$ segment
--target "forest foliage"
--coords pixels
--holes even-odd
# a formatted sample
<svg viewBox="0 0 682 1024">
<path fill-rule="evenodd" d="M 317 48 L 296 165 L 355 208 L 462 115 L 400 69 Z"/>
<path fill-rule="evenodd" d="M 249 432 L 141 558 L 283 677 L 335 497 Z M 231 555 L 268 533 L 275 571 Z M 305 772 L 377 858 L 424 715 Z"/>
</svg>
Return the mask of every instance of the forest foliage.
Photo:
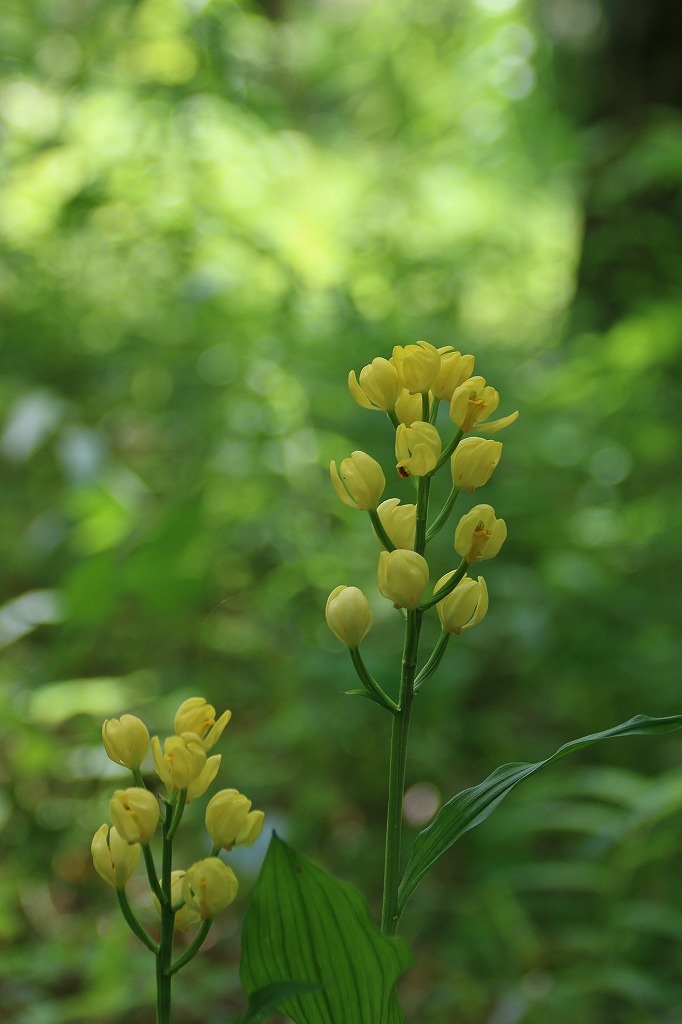
<svg viewBox="0 0 682 1024">
<path fill-rule="evenodd" d="M 0 11 L 0 566 L 0 944 L 0 990 L 7 1024 L 99 1024 L 144 1021 L 151 983 L 93 870 L 88 849 L 116 771 L 100 749 L 100 720 L 130 710 L 160 730 L 180 700 L 199 693 L 234 711 L 220 784 L 247 790 L 271 826 L 313 860 L 360 886 L 375 912 L 380 893 L 385 767 L 377 708 L 344 697 L 352 671 L 323 622 L 326 594 L 341 581 L 374 595 L 377 677 L 396 657 L 371 568 L 376 542 L 360 517 L 346 516 L 329 483 L 328 461 L 370 446 L 390 466 L 391 438 L 380 415 L 360 410 L 347 392 L 347 372 L 418 338 L 476 354 L 477 368 L 521 414 L 487 497 L 509 524 L 505 555 L 489 574 L 491 613 L 426 687 L 413 728 L 406 815 L 415 832 L 448 794 L 475 784 L 505 761 L 540 761 L 573 736 L 604 730 L 638 713 L 661 716 L 681 713 L 679 384 L 682 359 L 681 116 L 662 76 L 655 94 L 620 88 L 617 45 L 633 38 L 633 9 L 582 0 L 321 0 L 314 2 L 204 0 L 7 0 Z M 535 781 L 453 851 L 421 887 L 405 932 L 416 957 L 400 988 L 408 1022 L 641 1024 L 676 1020 L 682 1008 L 682 913 L 676 880 L 682 838 L 680 740 L 674 735 L 597 747 Z M 248 887 L 176 992 L 180 1024 L 226 1021 L 243 1009 L 237 966 Z M 255 880 L 266 840 L 239 855 L 241 874 Z"/>
</svg>

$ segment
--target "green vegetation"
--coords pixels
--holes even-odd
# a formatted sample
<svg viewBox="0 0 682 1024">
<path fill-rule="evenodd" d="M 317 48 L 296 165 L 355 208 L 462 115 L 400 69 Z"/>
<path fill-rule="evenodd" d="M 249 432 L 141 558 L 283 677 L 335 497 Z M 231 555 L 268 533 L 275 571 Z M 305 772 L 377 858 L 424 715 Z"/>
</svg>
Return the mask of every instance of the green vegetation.
<svg viewBox="0 0 682 1024">
<path fill-rule="evenodd" d="M 153 977 L 91 863 L 89 844 L 121 779 L 100 745 L 101 720 L 130 710 L 163 734 L 180 700 L 200 694 L 238 714 L 239 728 L 225 732 L 219 786 L 246 790 L 273 828 L 304 855 L 361 888 L 379 919 L 385 802 L 386 718 L 378 708 L 340 695 L 354 683 L 347 657 L 324 624 L 324 601 L 339 581 L 378 594 L 368 564 L 365 516 L 346 515 L 329 482 L 328 460 L 364 446 L 390 465 L 393 440 L 382 416 L 359 411 L 344 386 L 348 371 L 419 338 L 471 352 L 520 419 L 486 496 L 510 527 L 504 554 L 489 581 L 491 610 L 421 692 L 410 745 L 408 817 L 415 834 L 438 803 L 510 760 L 541 761 L 571 737 L 605 730 L 633 716 L 680 714 L 680 433 L 682 145 L 675 5 L 622 3 L 601 9 L 595 0 L 348 0 L 233 2 L 229 0 L 7 0 L 0 11 L 0 645 L 0 995 L 7 1024 L 143 1024 L 153 1003 Z M 415 950 L 415 965 L 398 984 L 408 1024 L 660 1024 L 682 1013 L 682 914 L 676 883 L 682 835 L 679 736 L 599 745 L 527 783 L 485 825 L 463 838 L 421 885 L 403 933 Z M 246 1009 L 238 978 L 240 924 L 266 843 L 235 853 L 242 891 L 176 985 L 177 1024 L 227 1024 Z M 387 601 L 375 596 L 373 673 L 382 682 L 396 661 Z"/>
</svg>

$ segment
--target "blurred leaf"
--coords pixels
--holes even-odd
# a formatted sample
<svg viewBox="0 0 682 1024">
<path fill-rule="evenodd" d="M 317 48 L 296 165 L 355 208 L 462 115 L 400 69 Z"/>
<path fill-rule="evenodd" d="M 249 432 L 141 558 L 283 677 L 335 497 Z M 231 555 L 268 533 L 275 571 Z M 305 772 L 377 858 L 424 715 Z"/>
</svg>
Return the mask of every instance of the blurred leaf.
<svg viewBox="0 0 682 1024">
<path fill-rule="evenodd" d="M 682 715 L 654 718 L 640 715 L 611 729 L 568 742 L 546 760 L 535 763 L 517 763 L 501 766 L 482 783 L 459 793 L 443 806 L 430 825 L 418 835 L 400 887 L 399 909 L 402 914 L 407 901 L 429 869 L 464 833 L 482 823 L 517 784 L 543 768 L 578 750 L 606 739 L 632 735 L 651 735 L 671 731 L 682 726 Z"/>
<path fill-rule="evenodd" d="M 242 941 L 241 980 L 246 993 L 252 993 L 268 985 L 294 979 L 317 986 L 321 991 L 287 1000 L 282 1007 L 296 1024 L 338 1024 L 342 1021 L 357 1024 L 400 1024 L 402 1018 L 394 988 L 397 977 L 411 964 L 411 956 L 403 940 L 383 936 L 371 920 L 363 897 L 354 887 L 333 877 L 301 856 L 274 834 L 245 920 Z"/>
</svg>

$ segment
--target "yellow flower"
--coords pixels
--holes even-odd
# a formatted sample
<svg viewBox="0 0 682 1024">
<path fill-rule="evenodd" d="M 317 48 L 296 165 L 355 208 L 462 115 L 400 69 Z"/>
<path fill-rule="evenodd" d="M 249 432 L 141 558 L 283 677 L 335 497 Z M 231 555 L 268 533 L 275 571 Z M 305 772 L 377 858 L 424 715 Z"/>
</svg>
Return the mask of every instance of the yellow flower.
<svg viewBox="0 0 682 1024">
<path fill-rule="evenodd" d="M 382 595 L 392 601 L 395 607 L 412 609 L 418 606 L 427 585 L 429 574 L 428 565 L 424 557 L 413 551 L 398 549 L 392 552 L 382 551 L 379 558 L 378 575 L 379 588 Z"/>
<path fill-rule="evenodd" d="M 412 476 L 423 476 L 429 473 L 435 468 L 441 453 L 442 445 L 437 429 L 431 424 L 421 421 L 416 421 L 409 427 L 399 423 L 396 433 L 395 449 L 397 461 L 397 469 L 400 475 L 405 478 Z"/>
<path fill-rule="evenodd" d="M 459 386 L 453 393 L 450 406 L 450 418 L 466 433 L 476 424 L 482 432 L 493 433 L 515 421 L 518 417 L 518 411 L 498 420 L 484 423 L 495 410 L 499 403 L 499 393 L 493 388 L 485 385 L 485 378 L 478 376 L 474 376 Z"/>
<path fill-rule="evenodd" d="M 349 389 L 353 398 L 361 407 L 388 412 L 393 410 L 402 390 L 395 366 L 385 358 L 377 357 L 360 371 L 359 384 L 354 370 L 350 372 L 348 380 Z"/>
<path fill-rule="evenodd" d="M 363 451 L 354 451 L 352 455 L 341 462 L 340 475 L 333 460 L 330 465 L 330 472 L 333 486 L 340 500 L 351 507 L 367 511 L 375 511 L 385 487 L 385 478 L 380 464 Z"/>
<path fill-rule="evenodd" d="M 166 785 L 169 792 L 186 789 L 201 775 L 207 760 L 204 746 L 200 737 L 192 733 L 185 733 L 181 736 L 171 736 L 164 741 L 163 752 L 158 736 L 152 738 L 152 751 L 156 772 Z"/>
<path fill-rule="evenodd" d="M 185 905 L 175 912 L 174 921 L 174 926 L 177 931 L 184 932 L 201 922 L 201 916 L 198 908 Z M 175 905 L 183 899 L 182 891 L 186 872 L 182 870 L 171 871 L 171 904 Z M 157 897 L 153 894 L 153 900 L 156 911 L 160 916 L 161 910 Z"/>
<path fill-rule="evenodd" d="M 465 575 L 451 593 L 439 602 L 436 606 L 443 630 L 447 632 L 457 634 L 476 625 L 484 618 L 488 608 L 488 593 L 484 578 L 480 576 L 476 581 Z M 434 593 L 446 585 L 454 573 L 455 569 L 441 578 L 437 583 L 434 589 Z"/>
<path fill-rule="evenodd" d="M 225 789 L 214 795 L 209 802 L 206 809 L 205 822 L 214 847 L 230 849 L 234 846 L 249 846 L 257 839 L 262 830 L 264 818 L 263 812 L 251 810 L 251 801 L 234 789 Z"/>
<path fill-rule="evenodd" d="M 198 912 L 202 920 L 213 917 L 233 902 L 238 891 L 238 883 L 234 871 L 217 857 L 210 857 L 193 864 L 186 872 L 183 880 L 182 895 L 188 907 Z"/>
<path fill-rule="evenodd" d="M 372 617 L 368 602 L 362 591 L 355 587 L 340 585 L 331 592 L 327 601 L 325 614 L 328 626 L 338 639 L 351 649 L 357 649 L 371 627 Z"/>
<path fill-rule="evenodd" d="M 404 388 L 395 406 L 395 413 L 399 421 L 409 427 L 413 422 L 422 418 L 422 396 L 419 394 L 412 394 Z"/>
<path fill-rule="evenodd" d="M 200 773 L 187 787 L 187 803 L 204 794 L 217 775 L 222 759 L 222 755 L 213 755 L 207 759 Z"/>
<path fill-rule="evenodd" d="M 109 806 L 111 820 L 122 838 L 128 843 L 147 843 L 157 828 L 160 815 L 159 803 L 154 795 L 145 789 L 136 787 L 132 787 L 127 789 L 115 791 Z"/>
<path fill-rule="evenodd" d="M 460 441 L 451 458 L 451 470 L 454 487 L 472 492 L 478 487 L 483 486 L 490 478 L 500 459 L 502 451 L 502 443 L 477 437 L 468 437 Z"/>
<path fill-rule="evenodd" d="M 176 713 L 174 721 L 174 729 L 176 734 L 193 733 L 199 736 L 206 751 L 210 750 L 220 737 L 231 718 L 231 711 L 225 711 L 216 722 L 216 709 L 201 697 L 192 697 L 183 702 Z"/>
<path fill-rule="evenodd" d="M 397 548 L 414 549 L 416 527 L 416 504 L 401 504 L 399 498 L 390 498 L 378 505 L 377 512 L 384 528 L 390 539 Z"/>
<path fill-rule="evenodd" d="M 465 382 L 472 374 L 475 360 L 473 355 L 464 355 L 448 346 L 439 349 L 441 360 L 440 370 L 431 388 L 434 396 L 442 400 L 450 402 L 455 389 Z"/>
<path fill-rule="evenodd" d="M 119 834 L 115 828 L 109 828 L 108 824 L 103 824 L 96 832 L 91 844 L 91 852 L 95 869 L 105 882 L 116 889 L 123 889 L 140 862 L 141 850 L 139 844 L 128 844 Z"/>
<path fill-rule="evenodd" d="M 415 344 L 394 347 L 391 360 L 397 371 L 400 382 L 411 394 L 424 393 L 429 391 L 440 369 L 441 358 L 437 348 L 424 341 L 419 341 Z"/>
<path fill-rule="evenodd" d="M 461 518 L 455 532 L 454 546 L 456 551 L 469 563 L 494 557 L 499 551 L 507 535 L 507 528 L 504 520 L 496 518 L 493 508 L 488 505 L 483 504 L 475 506 Z"/>
<path fill-rule="evenodd" d="M 125 713 L 119 720 L 115 718 L 103 721 L 102 730 L 102 738 L 107 755 L 114 762 L 131 770 L 138 769 L 146 758 L 150 740 L 149 733 L 144 723 L 139 718 Z"/>
</svg>

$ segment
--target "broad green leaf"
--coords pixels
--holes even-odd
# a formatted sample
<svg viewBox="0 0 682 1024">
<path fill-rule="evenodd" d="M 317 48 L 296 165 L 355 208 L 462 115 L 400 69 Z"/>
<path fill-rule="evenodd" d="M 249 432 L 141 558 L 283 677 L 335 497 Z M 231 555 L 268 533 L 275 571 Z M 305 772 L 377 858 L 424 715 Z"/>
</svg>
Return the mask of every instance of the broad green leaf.
<svg viewBox="0 0 682 1024">
<path fill-rule="evenodd" d="M 354 887 L 335 878 L 303 857 L 273 834 L 259 879 L 252 893 L 242 937 L 241 981 L 246 994 L 251 994 L 269 985 L 294 980 L 315 985 L 317 990 L 288 998 L 280 1007 L 296 1024 L 400 1024 L 403 1020 L 395 992 L 396 979 L 411 963 L 410 953 L 403 940 L 383 936 L 371 919 L 363 897 Z"/>
<path fill-rule="evenodd" d="M 267 986 L 255 992 L 251 995 L 246 1013 L 237 1024 L 263 1024 L 287 1000 L 297 995 L 316 990 L 318 986 L 303 982 L 279 982 Z"/>
<path fill-rule="evenodd" d="M 608 730 L 579 738 L 563 745 L 547 759 L 536 763 L 514 763 L 501 766 L 479 785 L 462 791 L 445 804 L 428 827 L 418 834 L 399 890 L 399 913 L 403 911 L 408 900 L 423 877 L 438 859 L 454 844 L 459 837 L 485 820 L 505 797 L 517 784 L 543 768 L 574 752 L 603 740 L 631 735 L 664 733 L 682 727 L 682 715 L 655 718 L 640 715 Z"/>
</svg>

